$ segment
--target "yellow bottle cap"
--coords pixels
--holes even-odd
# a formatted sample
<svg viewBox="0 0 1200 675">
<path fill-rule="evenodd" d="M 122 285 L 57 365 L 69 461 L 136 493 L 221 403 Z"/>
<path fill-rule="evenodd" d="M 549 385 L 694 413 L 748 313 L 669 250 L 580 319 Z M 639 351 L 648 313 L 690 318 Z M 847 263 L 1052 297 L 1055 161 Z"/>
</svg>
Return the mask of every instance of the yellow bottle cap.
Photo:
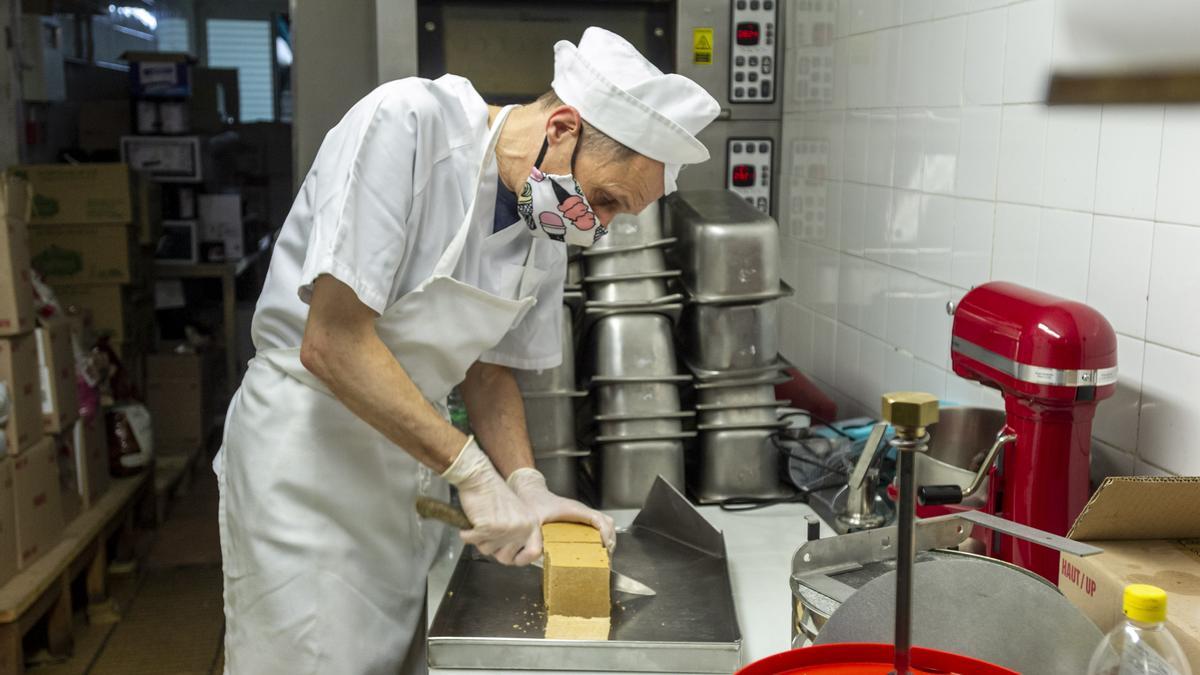
<svg viewBox="0 0 1200 675">
<path fill-rule="evenodd" d="M 1132 584 L 1125 587 L 1123 598 L 1123 612 L 1130 619 L 1144 623 L 1160 623 L 1166 620 L 1167 596 L 1164 590 L 1155 586 L 1144 584 Z"/>
</svg>

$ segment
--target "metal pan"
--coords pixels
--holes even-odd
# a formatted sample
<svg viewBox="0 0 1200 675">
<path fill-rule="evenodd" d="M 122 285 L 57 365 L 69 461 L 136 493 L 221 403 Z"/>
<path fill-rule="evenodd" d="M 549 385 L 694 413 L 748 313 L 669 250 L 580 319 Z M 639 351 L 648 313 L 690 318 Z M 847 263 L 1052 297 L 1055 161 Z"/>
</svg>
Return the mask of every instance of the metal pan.
<svg viewBox="0 0 1200 675">
<path fill-rule="evenodd" d="M 588 251 L 599 251 L 641 245 L 664 238 L 661 202 L 655 201 L 639 214 L 635 215 L 624 214 L 616 217 L 608 225 L 608 234 L 595 243 Z"/>
<path fill-rule="evenodd" d="M 756 428 L 729 428 L 701 433 L 699 453 L 690 475 L 690 485 L 693 493 L 701 502 L 711 502 L 737 497 L 768 498 L 785 497 L 793 491 L 782 482 L 785 456 L 771 442 L 772 429 Z"/>
<path fill-rule="evenodd" d="M 788 297 L 794 294 L 794 290 L 784 282 L 780 281 L 778 290 L 760 293 L 719 295 L 706 294 L 692 289 L 687 283 L 686 279 L 682 282 L 683 290 L 688 294 L 690 303 L 701 305 L 716 305 L 749 304 L 760 303 Z"/>
<path fill-rule="evenodd" d="M 684 283 L 699 297 L 716 298 L 734 296 L 768 295 L 779 291 L 779 233 L 777 224 L 763 213 L 753 214 L 744 208 L 740 213 L 716 202 L 737 200 L 737 196 L 724 194 L 702 195 L 697 194 L 696 200 L 713 202 L 708 204 L 692 203 L 692 209 L 680 210 L 678 218 L 672 217 L 674 233 L 679 239 L 674 253 L 684 274 Z"/>
<path fill-rule="evenodd" d="M 573 446 L 575 442 L 574 400 L 566 397 L 531 399 L 525 406 L 526 425 L 531 445 L 535 453 Z"/>
<path fill-rule="evenodd" d="M 680 440 L 665 439 L 643 440 L 618 439 L 600 446 L 599 455 L 600 499 L 602 509 L 637 508 L 643 504 L 656 478 L 660 476 L 672 485 L 681 487 L 685 484 L 684 451 Z"/>
<path fill-rule="evenodd" d="M 676 375 L 676 360 L 672 326 L 668 318 L 658 314 L 618 314 L 598 320 L 591 328 L 590 338 L 593 372 L 599 376 L 612 376 L 619 377 L 634 376 L 655 378 Z"/>
<path fill-rule="evenodd" d="M 593 256 L 585 258 L 588 278 L 592 280 L 624 276 L 632 274 L 646 274 L 667 271 L 667 267 L 664 254 L 661 248 L 647 248 L 643 247 L 624 251 L 608 253 L 601 256 Z"/>
<path fill-rule="evenodd" d="M 628 438 L 635 437 L 641 438 L 670 436 L 682 432 L 684 421 L 695 417 L 695 411 L 682 411 L 669 413 L 603 414 L 594 416 L 600 438 L 617 437 Z"/>
<path fill-rule="evenodd" d="M 684 359 L 685 364 L 697 380 L 705 381 L 728 380 L 736 380 L 759 377 L 764 377 L 794 367 L 782 355 L 776 354 L 771 362 L 767 365 L 741 369 L 715 370 L 704 368 Z"/>
<path fill-rule="evenodd" d="M 707 405 L 700 413 L 700 428 L 707 426 L 738 425 L 777 425 L 780 421 L 778 411 L 780 402 L 773 402 L 768 404 L 747 404 L 731 406 L 721 406 Z"/>
<path fill-rule="evenodd" d="M 590 277 L 585 280 L 585 288 L 589 300 L 606 303 L 636 301 L 649 302 L 668 295 L 668 279 L 678 276 L 678 272 L 664 272 L 648 274 L 624 275 L 609 277 Z"/>
<path fill-rule="evenodd" d="M 599 412 L 606 415 L 665 413 L 675 413 L 680 411 L 680 399 L 677 381 L 647 381 L 600 384 L 596 385 L 596 405 Z"/>
<path fill-rule="evenodd" d="M 756 304 L 719 305 L 705 304 L 691 304 L 686 307 L 681 317 L 680 331 L 685 358 L 696 367 L 709 372 L 743 371 L 771 366 L 779 351 L 779 301 L 769 301 Z"/>
</svg>

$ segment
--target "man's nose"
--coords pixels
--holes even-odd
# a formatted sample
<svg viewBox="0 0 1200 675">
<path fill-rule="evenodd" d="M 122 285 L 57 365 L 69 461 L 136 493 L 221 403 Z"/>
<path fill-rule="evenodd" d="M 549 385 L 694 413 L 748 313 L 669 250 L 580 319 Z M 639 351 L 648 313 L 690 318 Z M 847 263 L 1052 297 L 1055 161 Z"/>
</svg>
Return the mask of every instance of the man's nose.
<svg viewBox="0 0 1200 675">
<path fill-rule="evenodd" d="M 612 223 L 613 218 L 619 213 L 616 208 L 607 207 L 595 208 L 595 213 L 603 225 L 607 226 Z"/>
</svg>

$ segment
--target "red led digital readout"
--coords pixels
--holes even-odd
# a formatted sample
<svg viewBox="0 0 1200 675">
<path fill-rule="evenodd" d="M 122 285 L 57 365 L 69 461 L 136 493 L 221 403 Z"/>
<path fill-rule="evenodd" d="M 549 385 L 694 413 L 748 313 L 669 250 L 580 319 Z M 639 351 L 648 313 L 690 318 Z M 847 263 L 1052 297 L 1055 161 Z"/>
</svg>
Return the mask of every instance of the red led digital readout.
<svg viewBox="0 0 1200 675">
<path fill-rule="evenodd" d="M 735 30 L 737 45 L 758 45 L 760 38 L 760 27 L 758 23 L 752 22 L 737 23 Z"/>
<path fill-rule="evenodd" d="M 748 187 L 755 185 L 755 167 L 747 164 L 739 164 L 732 167 L 732 182 L 735 187 Z"/>
</svg>

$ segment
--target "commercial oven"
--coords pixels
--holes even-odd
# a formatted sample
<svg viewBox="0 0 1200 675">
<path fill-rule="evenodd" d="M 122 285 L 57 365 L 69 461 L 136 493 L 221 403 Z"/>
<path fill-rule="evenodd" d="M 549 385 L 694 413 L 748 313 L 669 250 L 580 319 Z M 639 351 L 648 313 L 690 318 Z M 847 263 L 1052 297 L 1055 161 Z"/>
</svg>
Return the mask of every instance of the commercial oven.
<svg viewBox="0 0 1200 675">
<path fill-rule="evenodd" d="M 602 26 L 626 38 L 661 70 L 686 75 L 708 90 L 721 105 L 721 116 L 699 136 L 713 158 L 706 164 L 686 167 L 679 176 L 680 189 L 729 188 L 766 213 L 775 214 L 780 143 L 784 49 L 784 3 L 780 0 L 609 0 L 549 4 L 531 0 L 418 0 L 390 16 L 393 25 L 405 25 L 405 11 L 415 26 L 415 48 L 397 45 L 396 53 L 416 53 L 416 74 L 433 79 L 448 72 L 468 77 L 487 100 L 494 103 L 528 102 L 548 90 L 553 74 L 552 44 L 561 39 L 576 42 L 587 26 Z"/>
</svg>

